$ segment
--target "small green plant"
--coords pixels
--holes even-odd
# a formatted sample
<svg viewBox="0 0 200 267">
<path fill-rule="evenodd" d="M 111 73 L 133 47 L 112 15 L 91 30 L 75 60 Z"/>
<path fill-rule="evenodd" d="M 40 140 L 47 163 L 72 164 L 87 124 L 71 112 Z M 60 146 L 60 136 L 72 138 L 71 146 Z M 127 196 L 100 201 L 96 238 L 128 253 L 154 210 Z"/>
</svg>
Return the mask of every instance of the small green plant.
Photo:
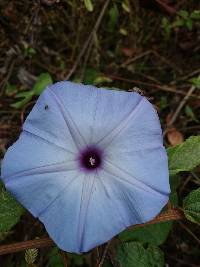
<svg viewBox="0 0 200 267">
<path fill-rule="evenodd" d="M 188 11 L 184 10 L 180 10 L 174 21 L 170 21 L 168 18 L 164 17 L 162 19 L 162 24 L 163 34 L 167 40 L 170 36 L 173 30 L 177 28 L 185 28 L 190 31 L 193 29 L 193 26 L 195 22 L 200 20 L 200 12 L 199 10 L 195 10 L 190 13 Z"/>
<path fill-rule="evenodd" d="M 200 76 L 192 78 L 189 80 L 190 83 L 198 89 L 200 89 Z"/>
<path fill-rule="evenodd" d="M 32 90 L 25 90 L 16 94 L 15 97 L 16 98 L 21 100 L 14 102 L 16 103 L 11 104 L 11 106 L 17 109 L 19 109 L 23 107 L 25 105 L 31 100 L 33 96 L 39 96 L 46 87 L 47 86 L 53 82 L 51 77 L 49 73 L 42 73 L 38 78 Z M 12 85 L 8 84 L 6 90 L 7 93 L 11 93 L 16 92 L 16 87 Z"/>
</svg>

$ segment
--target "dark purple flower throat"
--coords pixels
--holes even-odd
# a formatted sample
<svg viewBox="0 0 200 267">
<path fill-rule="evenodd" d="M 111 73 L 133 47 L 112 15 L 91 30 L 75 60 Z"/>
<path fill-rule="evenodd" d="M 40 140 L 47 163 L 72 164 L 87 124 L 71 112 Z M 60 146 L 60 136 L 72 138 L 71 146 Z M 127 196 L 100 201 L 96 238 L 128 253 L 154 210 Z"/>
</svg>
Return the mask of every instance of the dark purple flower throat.
<svg viewBox="0 0 200 267">
<path fill-rule="evenodd" d="M 102 154 L 100 150 L 96 148 L 92 147 L 88 147 L 88 148 L 81 152 L 80 157 L 80 161 L 81 167 L 87 170 L 92 170 L 96 169 L 100 167 L 102 163 Z"/>
</svg>

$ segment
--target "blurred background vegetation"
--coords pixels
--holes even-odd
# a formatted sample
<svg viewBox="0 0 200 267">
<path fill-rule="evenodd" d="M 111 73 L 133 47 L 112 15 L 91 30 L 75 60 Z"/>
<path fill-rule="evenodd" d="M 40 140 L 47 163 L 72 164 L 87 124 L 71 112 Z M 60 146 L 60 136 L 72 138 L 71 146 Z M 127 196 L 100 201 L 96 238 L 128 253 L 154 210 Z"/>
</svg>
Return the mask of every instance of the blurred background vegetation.
<svg viewBox="0 0 200 267">
<path fill-rule="evenodd" d="M 107 87 L 121 88 L 122 90 L 137 91 L 149 98 L 158 111 L 164 132 L 164 141 L 166 146 L 175 146 L 180 144 L 191 135 L 200 135 L 200 129 L 200 2 L 196 0 L 100 0 L 96 1 L 88 0 L 0 0 L 0 158 L 2 158 L 6 150 L 16 139 L 20 132 L 23 121 L 45 86 L 53 82 L 68 79 L 73 81 Z M 198 226 L 187 221 L 173 223 L 166 223 L 139 231 L 127 238 L 126 234 L 121 236 L 121 240 L 135 240 L 131 251 L 134 259 L 147 252 L 154 251 L 154 261 L 149 262 L 138 259 L 135 263 L 125 263 L 119 266 L 127 267 L 141 266 L 200 266 L 200 244 Z M 94 262 L 100 252 L 95 251 L 84 256 L 71 255 L 62 252 L 55 248 L 45 248 L 39 250 L 35 249 L 15 254 L 0 256 L 0 267 L 31 267 L 96 266 Z M 43 236 L 45 232 L 42 225 L 29 214 L 25 213 L 13 201 L 10 214 L 10 221 L 6 221 L 6 228 L 3 224 L 4 216 L 0 216 L 0 238 L 2 244 L 32 239 Z M 199 174 L 199 167 L 191 172 L 183 172 L 173 183 L 174 196 L 173 205 L 182 204 L 184 197 L 191 191 L 198 188 L 200 183 Z M 118 266 L 113 259 L 112 249 L 102 262 L 103 266 Z M 7 194 L 1 185 L 1 201 L 7 198 Z M 4 214 L 8 202 L 4 202 L 4 206 L 0 205 L 0 213 Z M 195 153 L 196 143 L 193 143 L 193 153 L 200 158 L 200 148 Z M 156 250 L 162 248 L 162 254 Z"/>
</svg>

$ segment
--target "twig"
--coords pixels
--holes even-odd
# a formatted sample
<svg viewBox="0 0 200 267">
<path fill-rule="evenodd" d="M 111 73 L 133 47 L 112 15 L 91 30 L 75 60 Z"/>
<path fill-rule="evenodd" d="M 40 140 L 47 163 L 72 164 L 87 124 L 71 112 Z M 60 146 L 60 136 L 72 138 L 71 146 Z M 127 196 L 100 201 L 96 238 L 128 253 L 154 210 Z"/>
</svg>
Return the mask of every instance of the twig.
<svg viewBox="0 0 200 267">
<path fill-rule="evenodd" d="M 130 230 L 134 230 L 132 229 L 139 228 L 144 227 L 144 226 L 158 223 L 163 222 L 176 220 L 180 220 L 185 218 L 184 214 L 183 213 L 180 209 L 174 208 L 172 208 L 165 212 L 164 212 L 157 216 L 152 220 L 146 223 L 142 224 L 135 225 L 128 228 Z"/>
<path fill-rule="evenodd" d="M 85 71 L 89 57 L 93 46 L 93 39 L 94 39 L 93 37 L 89 45 L 84 59 L 83 66 L 80 77 L 80 81 L 83 82 Z"/>
<path fill-rule="evenodd" d="M 38 239 L 27 241 L 20 242 L 12 244 L 6 245 L 4 245 L 0 246 L 0 255 L 8 254 L 13 253 L 14 253 L 25 250 L 29 249 L 36 248 L 50 247 L 54 245 L 54 242 L 49 238 L 41 238 L 39 239 Z"/>
<path fill-rule="evenodd" d="M 0 255 L 8 254 L 12 253 L 16 253 L 27 249 L 35 248 L 50 247 L 56 244 L 49 238 L 41 238 L 39 239 L 32 240 L 28 241 L 25 241 L 7 245 L 4 245 L 0 246 Z M 143 224 L 132 226 L 128 228 L 129 230 L 134 229 L 139 227 L 143 227 L 147 225 L 152 224 L 168 221 L 173 220 L 178 220 L 183 219 L 185 218 L 183 212 L 179 209 L 175 208 L 177 209 L 171 209 L 159 215 L 154 219 L 144 224 Z"/>
<path fill-rule="evenodd" d="M 163 56 L 158 53 L 157 51 L 153 50 L 148 50 L 144 52 L 138 55 L 137 55 L 134 57 L 127 60 L 119 66 L 121 67 L 125 67 L 131 64 L 137 60 L 148 55 L 152 54 L 157 58 L 164 63 L 168 65 L 172 68 L 176 69 L 177 72 L 181 74 L 181 72 L 177 66 L 173 63 L 171 62 Z"/>
<path fill-rule="evenodd" d="M 196 75 L 200 73 L 200 69 L 197 69 L 193 71 L 180 78 L 178 78 L 174 81 L 171 82 L 170 85 L 174 85 L 178 83 L 177 82 L 183 81 L 189 79 L 191 77 Z"/>
<path fill-rule="evenodd" d="M 155 0 L 155 2 L 157 2 L 169 15 L 173 15 L 177 13 L 176 9 L 168 5 L 163 1 L 159 0 Z"/>
<path fill-rule="evenodd" d="M 187 231 L 198 243 L 200 246 L 200 241 L 196 236 L 187 226 L 180 222 L 179 223 L 183 229 Z"/>
<path fill-rule="evenodd" d="M 174 123 L 178 117 L 182 109 L 188 100 L 191 95 L 192 95 L 196 88 L 196 86 L 192 85 L 194 86 L 191 86 L 188 92 L 182 100 L 177 108 L 174 113 L 167 125 L 167 128 L 171 127 Z M 197 77 L 200 78 L 200 76 Z M 167 129 L 166 130 L 167 132 Z"/>
<path fill-rule="evenodd" d="M 119 66 L 121 67 L 125 67 L 139 59 L 143 57 L 152 53 L 152 50 L 147 50 L 149 51 L 146 51 L 138 55 L 137 55 L 134 57 L 127 60 Z"/>
<path fill-rule="evenodd" d="M 142 85 L 154 88 L 160 90 L 173 93 L 182 95 L 186 96 L 188 94 L 186 93 L 185 92 L 174 89 L 171 87 L 163 85 L 160 85 L 152 83 L 145 82 L 137 80 L 131 79 L 129 79 L 122 77 L 114 75 L 104 74 L 108 77 L 114 80 L 120 80 L 126 82 Z M 197 98 L 195 99 L 200 99 L 200 96 L 194 95 L 196 94 L 191 94 L 190 96 Z"/>
<path fill-rule="evenodd" d="M 100 261 L 97 265 L 97 267 L 101 267 L 103 265 L 106 255 L 107 254 L 110 243 L 110 240 L 106 245 L 104 250 L 103 253 L 103 254 Z"/>
<path fill-rule="evenodd" d="M 110 0 L 107 0 L 104 5 L 96 22 L 93 29 L 89 35 L 88 38 L 85 43 L 77 58 L 77 59 L 72 68 L 66 77 L 66 81 L 67 80 L 72 76 L 76 69 L 81 59 L 85 53 L 86 50 L 89 44 L 92 39 L 95 32 L 97 32 L 97 31 L 99 27 L 106 10 L 106 9 L 108 5 Z"/>
</svg>

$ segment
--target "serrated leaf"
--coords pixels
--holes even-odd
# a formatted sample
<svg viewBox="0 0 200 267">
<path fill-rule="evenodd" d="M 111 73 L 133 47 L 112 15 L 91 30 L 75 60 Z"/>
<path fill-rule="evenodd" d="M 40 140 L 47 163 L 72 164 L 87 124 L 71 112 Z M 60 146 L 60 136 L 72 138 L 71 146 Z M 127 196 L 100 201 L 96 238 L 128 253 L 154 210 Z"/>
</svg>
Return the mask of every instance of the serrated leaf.
<svg viewBox="0 0 200 267">
<path fill-rule="evenodd" d="M 167 149 L 169 162 L 169 167 L 170 175 L 174 175 L 182 171 L 190 171 L 196 167 L 200 164 L 200 136 L 193 136 L 189 138 L 183 143 L 174 147 L 170 148 Z"/>
<path fill-rule="evenodd" d="M 200 188 L 198 188 L 198 189 L 191 192 L 189 194 L 184 200 L 183 203 L 183 207 L 186 218 L 191 221 L 200 225 Z"/>
<path fill-rule="evenodd" d="M 164 265 L 164 255 L 162 251 L 157 247 L 152 245 L 147 246 L 147 249 L 142 243 L 138 242 L 129 242 L 131 243 L 120 244 L 122 245 L 118 246 L 116 258 L 118 262 L 120 267 L 163 267 Z"/>
<path fill-rule="evenodd" d="M 172 226 L 172 222 L 163 222 L 161 223 L 154 224 L 152 225 L 147 225 L 143 227 L 134 229 L 132 230 L 127 230 L 120 234 L 119 237 L 121 241 L 137 241 L 150 243 L 156 245 L 160 245 L 164 243 L 167 238 Z"/>
<path fill-rule="evenodd" d="M 43 73 L 40 75 L 39 76 L 33 88 L 33 91 L 35 95 L 40 95 L 47 86 L 53 83 L 52 79 L 49 73 Z"/>
<path fill-rule="evenodd" d="M 0 231 L 1 235 L 6 232 L 7 232 L 19 221 L 22 214 L 23 214 L 24 210 L 20 204 L 5 190 L 1 182 L 0 185 Z"/>
</svg>

